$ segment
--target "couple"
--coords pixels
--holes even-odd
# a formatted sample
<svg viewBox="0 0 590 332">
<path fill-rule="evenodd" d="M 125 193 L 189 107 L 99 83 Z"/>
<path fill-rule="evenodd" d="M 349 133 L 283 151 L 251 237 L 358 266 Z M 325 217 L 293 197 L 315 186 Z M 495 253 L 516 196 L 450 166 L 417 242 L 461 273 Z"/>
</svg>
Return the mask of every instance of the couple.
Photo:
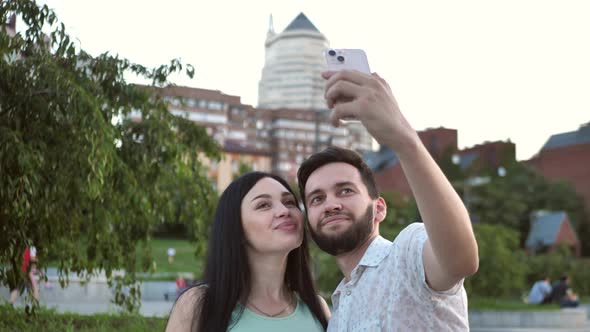
<svg viewBox="0 0 590 332">
<path fill-rule="evenodd" d="M 309 157 L 298 170 L 298 184 L 307 216 L 307 224 L 295 194 L 284 180 L 273 175 L 258 172 L 246 174 L 233 182 L 220 197 L 212 228 L 203 286 L 189 289 L 178 299 L 168 320 L 167 331 L 394 331 L 468 331 L 467 299 L 463 284 L 464 278 L 476 272 L 478 265 L 478 249 L 467 212 L 460 199 L 402 114 L 387 83 L 376 74 L 370 75 L 352 71 L 322 73 L 327 81 L 325 95 L 331 114 L 331 122 L 338 127 L 341 119 L 352 117 L 359 119 L 378 142 L 396 150 L 425 223 L 412 223 L 400 233 L 393 243 L 379 236 L 379 224 L 386 216 L 386 202 L 380 197 L 371 171 L 355 152 L 338 148 L 330 148 Z M 331 314 L 326 302 L 316 294 L 310 269 L 306 235 L 308 231 L 321 249 L 334 256 L 345 277 L 332 295 L 333 310 Z"/>
</svg>

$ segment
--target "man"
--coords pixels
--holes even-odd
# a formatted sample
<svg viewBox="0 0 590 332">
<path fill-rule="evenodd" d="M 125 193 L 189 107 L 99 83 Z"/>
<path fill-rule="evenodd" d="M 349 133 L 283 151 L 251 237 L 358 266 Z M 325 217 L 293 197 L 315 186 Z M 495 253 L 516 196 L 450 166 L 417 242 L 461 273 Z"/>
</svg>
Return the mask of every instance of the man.
<svg viewBox="0 0 590 332">
<path fill-rule="evenodd" d="M 370 75 L 349 71 L 322 73 L 327 81 L 325 95 L 334 125 L 339 126 L 341 119 L 354 118 L 359 119 L 378 142 L 396 151 L 425 223 L 414 223 L 405 228 L 392 243 L 379 236 L 379 224 L 386 217 L 386 203 L 379 195 L 372 172 L 357 154 L 346 149 L 330 148 L 309 157 L 298 170 L 298 180 L 313 238 L 321 249 L 335 256 L 338 265 L 344 275 L 344 279 L 332 295 L 333 314 L 327 331 L 465 331 L 469 329 L 467 313 L 467 299 L 463 284 L 463 279 L 478 270 L 478 250 L 468 214 L 460 198 L 421 142 L 416 132 L 404 118 L 387 83 L 376 74 Z"/>
<path fill-rule="evenodd" d="M 578 296 L 572 290 L 570 286 L 571 281 L 569 276 L 565 275 L 560 278 L 555 284 L 552 291 L 551 296 L 551 300 L 559 305 L 564 308 L 570 307 L 573 308 L 578 307 L 579 303 Z"/>
<path fill-rule="evenodd" d="M 550 278 L 547 276 L 542 280 L 535 282 L 529 294 L 528 303 L 531 304 L 541 304 L 550 302 L 550 296 L 552 288 L 550 284 Z"/>
</svg>

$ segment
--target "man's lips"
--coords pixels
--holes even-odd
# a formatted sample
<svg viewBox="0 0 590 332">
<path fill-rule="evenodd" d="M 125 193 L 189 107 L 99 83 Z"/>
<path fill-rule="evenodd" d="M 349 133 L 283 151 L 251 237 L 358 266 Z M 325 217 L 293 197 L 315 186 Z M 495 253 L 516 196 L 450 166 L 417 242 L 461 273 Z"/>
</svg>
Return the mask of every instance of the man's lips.
<svg viewBox="0 0 590 332">
<path fill-rule="evenodd" d="M 332 223 L 335 223 L 343 221 L 350 219 L 349 217 L 345 215 L 340 214 L 338 215 L 334 215 L 323 219 L 320 224 L 322 227 L 328 225 Z"/>
</svg>

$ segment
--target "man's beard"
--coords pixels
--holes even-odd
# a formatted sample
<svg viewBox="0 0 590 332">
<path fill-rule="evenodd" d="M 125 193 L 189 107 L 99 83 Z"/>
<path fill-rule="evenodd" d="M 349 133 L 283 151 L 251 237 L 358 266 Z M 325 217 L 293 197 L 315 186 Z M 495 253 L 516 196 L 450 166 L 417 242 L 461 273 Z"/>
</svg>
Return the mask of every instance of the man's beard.
<svg viewBox="0 0 590 332">
<path fill-rule="evenodd" d="M 352 219 L 352 225 L 345 231 L 341 234 L 330 235 L 323 233 L 321 225 L 317 231 L 310 230 L 311 236 L 320 249 L 329 254 L 335 256 L 349 252 L 355 249 L 368 239 L 373 230 L 373 212 L 372 205 L 369 204 L 364 215 L 357 219 L 351 213 L 345 212 L 335 213 L 325 216 L 342 215 Z"/>
</svg>

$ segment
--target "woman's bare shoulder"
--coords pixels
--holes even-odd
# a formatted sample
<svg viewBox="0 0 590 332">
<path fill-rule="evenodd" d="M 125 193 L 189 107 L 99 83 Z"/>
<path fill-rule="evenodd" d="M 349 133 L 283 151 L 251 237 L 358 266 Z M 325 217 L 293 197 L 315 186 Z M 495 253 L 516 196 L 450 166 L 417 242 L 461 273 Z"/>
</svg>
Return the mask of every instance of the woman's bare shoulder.
<svg viewBox="0 0 590 332">
<path fill-rule="evenodd" d="M 196 286 L 188 289 L 180 295 L 173 307 L 166 327 L 166 331 L 192 331 L 191 327 L 193 323 L 198 321 L 198 316 L 200 309 L 200 303 L 206 291 L 206 287 L 202 286 Z"/>
</svg>

